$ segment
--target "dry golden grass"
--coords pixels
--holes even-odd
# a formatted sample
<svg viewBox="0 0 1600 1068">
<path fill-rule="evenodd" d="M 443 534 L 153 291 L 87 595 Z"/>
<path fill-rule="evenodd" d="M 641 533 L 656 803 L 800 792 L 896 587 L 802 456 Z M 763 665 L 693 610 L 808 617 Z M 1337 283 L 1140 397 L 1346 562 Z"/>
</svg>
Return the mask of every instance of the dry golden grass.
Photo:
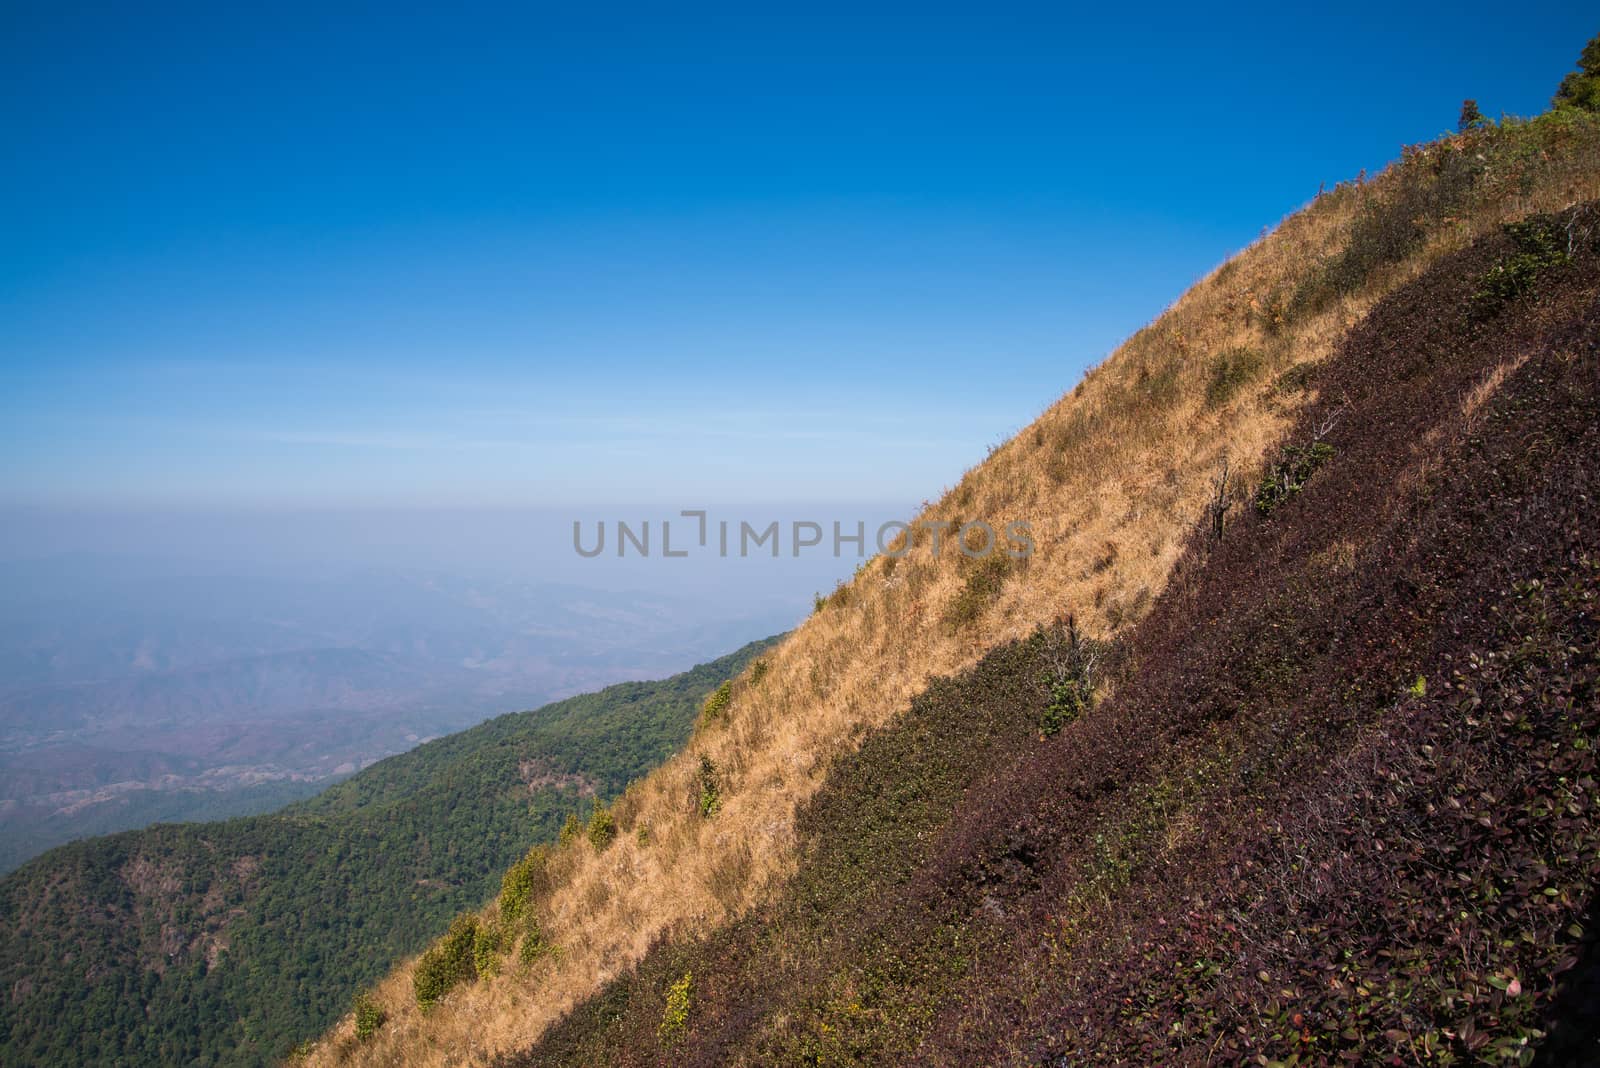
<svg viewBox="0 0 1600 1068">
<path fill-rule="evenodd" d="M 525 969 L 508 962 L 503 975 L 459 988 L 425 1016 L 415 1008 L 408 963 L 373 992 L 390 1020 L 373 1039 L 357 1044 L 349 1017 L 307 1054 L 310 1064 L 479 1065 L 496 1053 L 526 1046 L 563 1013 L 641 957 L 653 941 L 667 933 L 690 934 L 743 912 L 782 883 L 795 866 L 795 812 L 818 788 L 831 758 L 901 711 L 932 676 L 961 670 L 993 645 L 1070 612 L 1088 633 L 1109 637 L 1138 619 L 1162 590 L 1189 530 L 1204 515 L 1215 474 L 1226 455 L 1243 493 L 1307 396 L 1285 372 L 1321 361 L 1370 305 L 1436 257 L 1515 214 L 1556 209 L 1600 194 L 1597 175 L 1562 172 L 1559 179 L 1483 206 L 1470 219 L 1445 228 L 1404 264 L 1378 271 L 1361 290 L 1302 320 L 1288 315 L 1288 297 L 1318 263 L 1336 251 L 1366 199 L 1381 195 L 1392 174 L 1322 196 L 1199 283 L 923 513 L 922 520 L 1031 521 L 1038 551 L 1007 574 L 998 593 L 967 627 L 953 628 L 945 616 L 971 569 L 956 552 L 934 560 L 923 546 L 896 564 L 880 557 L 861 570 L 842 599 L 813 615 L 768 656 L 769 669 L 757 685 L 741 677 L 728 712 L 699 730 L 687 749 L 630 789 L 615 809 L 622 834 L 604 853 L 580 842 L 556 854 L 554 889 L 539 905 L 539 922 L 560 953 Z M 1255 378 L 1215 406 L 1206 400 L 1215 357 L 1241 348 L 1261 355 Z M 695 801 L 702 754 L 721 771 L 722 808 L 711 820 L 700 817 Z M 647 845 L 634 832 L 648 826 Z"/>
</svg>

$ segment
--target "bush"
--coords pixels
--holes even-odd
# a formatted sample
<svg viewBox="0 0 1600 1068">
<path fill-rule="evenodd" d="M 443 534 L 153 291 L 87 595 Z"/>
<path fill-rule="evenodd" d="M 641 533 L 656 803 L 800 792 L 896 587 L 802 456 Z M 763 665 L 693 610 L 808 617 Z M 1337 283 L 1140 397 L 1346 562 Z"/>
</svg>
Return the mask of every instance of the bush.
<svg viewBox="0 0 1600 1068">
<path fill-rule="evenodd" d="M 475 916 L 467 915 L 456 918 L 447 934 L 426 951 L 419 960 L 413 975 L 413 987 L 418 1004 L 425 1012 L 459 983 L 474 980 L 477 975 L 474 958 L 479 926 Z"/>
<path fill-rule="evenodd" d="M 1086 689 L 1078 679 L 1067 679 L 1052 685 L 1050 701 L 1041 717 L 1040 725 L 1041 733 L 1048 737 L 1056 734 L 1067 724 L 1078 718 L 1087 707 L 1088 697 Z"/>
<path fill-rule="evenodd" d="M 1321 311 L 1336 299 L 1357 292 L 1379 268 L 1404 260 L 1423 245 L 1430 232 L 1463 209 L 1487 166 L 1485 149 L 1496 146 L 1492 130 L 1475 136 L 1471 145 L 1460 147 L 1447 142 L 1425 148 L 1407 148 L 1394 180 L 1383 193 L 1371 193 L 1353 223 L 1343 250 L 1322 268 L 1309 274 L 1298 286 L 1290 305 L 1294 316 Z"/>
<path fill-rule="evenodd" d="M 761 658 L 754 661 L 751 666 L 749 680 L 751 686 L 759 685 L 765 677 L 769 669 L 769 663 L 765 658 Z"/>
<path fill-rule="evenodd" d="M 596 798 L 591 816 L 586 829 L 586 835 L 591 845 L 598 851 L 602 851 L 609 846 L 616 836 L 617 832 L 615 820 L 611 812 Z"/>
<path fill-rule="evenodd" d="M 712 818 L 720 808 L 720 786 L 718 772 L 715 764 L 708 756 L 702 755 L 700 759 L 699 775 L 698 810 L 702 818 Z"/>
<path fill-rule="evenodd" d="M 508 870 L 503 877 L 498 901 L 501 915 L 506 922 L 514 923 L 528 911 L 535 896 L 547 888 L 548 880 L 546 868 L 549 853 L 544 846 L 536 846 Z"/>
<path fill-rule="evenodd" d="M 1533 291 L 1539 278 L 1548 269 L 1569 262 L 1564 227 L 1555 217 L 1538 216 L 1519 222 L 1507 224 L 1503 229 L 1516 248 L 1513 253 L 1500 259 L 1481 277 L 1479 288 L 1473 297 L 1473 313 L 1476 318 L 1490 318 L 1499 313 L 1506 304 Z"/>
<path fill-rule="evenodd" d="M 1206 403 L 1214 407 L 1225 403 L 1235 395 L 1239 389 L 1254 379 L 1264 367 L 1265 361 L 1261 353 L 1252 348 L 1234 348 L 1224 352 L 1213 361 L 1206 391 Z"/>
<path fill-rule="evenodd" d="M 583 824 L 576 812 L 569 812 L 558 837 L 558 841 L 561 846 L 567 846 L 578 839 L 584 829 Z"/>
<path fill-rule="evenodd" d="M 704 721 L 709 722 L 719 717 L 728 707 L 731 702 L 731 680 L 722 683 L 706 698 L 702 706 L 701 714 Z"/>
<path fill-rule="evenodd" d="M 663 1046 L 671 1048 L 680 1044 L 686 1036 L 691 1003 L 692 972 L 687 972 L 669 987 L 662 1019 L 657 1032 L 659 1040 Z"/>
<path fill-rule="evenodd" d="M 473 961 L 476 977 L 485 977 L 497 974 L 499 970 L 499 957 L 506 947 L 502 932 L 498 926 L 487 924 L 479 924 L 476 931 L 473 946 Z"/>
<path fill-rule="evenodd" d="M 952 600 L 945 614 L 945 622 L 953 629 L 962 629 L 976 622 L 999 595 L 1009 574 L 1013 561 L 1002 551 L 997 550 L 979 560 L 966 559 L 969 569 L 965 584 Z"/>
<path fill-rule="evenodd" d="M 1104 643 L 1080 635 L 1073 620 L 1069 618 L 1065 627 L 1045 635 L 1047 643 L 1042 655 L 1049 666 L 1040 679 L 1049 697 L 1039 721 L 1041 734 L 1047 737 L 1055 735 L 1065 726 L 1079 717 L 1091 706 L 1096 673 L 1109 651 Z"/>
<path fill-rule="evenodd" d="M 1281 458 L 1265 474 L 1254 498 L 1256 511 L 1263 516 L 1269 515 L 1279 506 L 1300 492 L 1310 478 L 1334 453 L 1333 447 L 1324 442 L 1317 441 L 1307 446 L 1289 446 L 1284 448 Z"/>
<path fill-rule="evenodd" d="M 365 1041 L 371 1038 L 388 1020 L 387 1012 L 367 994 L 361 994 L 356 999 L 354 1007 L 355 1033 L 358 1041 Z"/>
<path fill-rule="evenodd" d="M 556 948 L 546 940 L 537 921 L 530 915 L 524 925 L 524 932 L 518 953 L 519 962 L 524 965 L 529 965 L 541 958 L 554 952 Z"/>
</svg>

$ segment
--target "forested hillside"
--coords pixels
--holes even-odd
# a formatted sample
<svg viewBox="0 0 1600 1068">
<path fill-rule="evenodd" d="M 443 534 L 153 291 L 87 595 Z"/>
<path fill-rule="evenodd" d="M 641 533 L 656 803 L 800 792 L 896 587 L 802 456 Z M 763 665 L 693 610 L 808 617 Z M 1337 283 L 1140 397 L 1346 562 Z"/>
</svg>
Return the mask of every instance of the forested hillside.
<svg viewBox="0 0 1600 1068">
<path fill-rule="evenodd" d="M 347 1009 L 353 994 L 443 929 L 451 916 L 490 897 L 504 869 L 535 842 L 553 840 L 566 817 L 618 792 L 682 745 L 706 694 L 769 646 L 770 639 L 661 682 L 625 683 L 528 712 L 507 715 L 383 761 L 314 798 L 270 815 L 213 823 L 167 825 L 61 846 L 0 881 L 0 1052 L 9 1065 L 232 1065 L 272 1063 Z"/>
</svg>

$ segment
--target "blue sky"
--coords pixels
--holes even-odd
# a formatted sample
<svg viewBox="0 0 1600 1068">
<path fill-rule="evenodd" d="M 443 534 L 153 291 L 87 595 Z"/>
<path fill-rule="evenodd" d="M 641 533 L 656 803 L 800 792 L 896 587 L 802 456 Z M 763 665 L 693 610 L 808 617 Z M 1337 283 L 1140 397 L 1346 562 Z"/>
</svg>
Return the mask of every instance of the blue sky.
<svg viewBox="0 0 1600 1068">
<path fill-rule="evenodd" d="M 1056 7 L 773 16 L 640 8 L 582 20 L 567 11 L 453 6 L 429 16 L 275 7 L 117 10 L 4 3 L 0 21 L 0 505 L 134 507 L 586 506 L 815 499 L 908 502 L 935 495 L 1216 263 L 1318 190 L 1451 127 L 1466 95 L 1492 114 L 1538 112 L 1599 22 L 1577 4 L 1270 7 L 1225 14 L 1190 5 L 1075 13 Z"/>
</svg>

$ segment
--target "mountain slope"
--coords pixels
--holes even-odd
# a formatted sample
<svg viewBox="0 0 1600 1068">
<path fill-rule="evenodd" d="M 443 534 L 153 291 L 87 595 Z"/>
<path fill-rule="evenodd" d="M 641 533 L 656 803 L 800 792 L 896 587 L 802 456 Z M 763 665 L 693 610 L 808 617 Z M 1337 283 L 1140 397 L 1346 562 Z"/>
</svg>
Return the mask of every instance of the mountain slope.
<svg viewBox="0 0 1600 1068">
<path fill-rule="evenodd" d="M 1242 510 L 1220 539 L 1197 529 L 1167 591 L 1103 666 L 1100 700 L 1048 739 L 1039 730 L 1072 638 L 1054 626 L 992 652 L 967 674 L 937 684 L 834 768 L 803 816 L 800 870 L 776 901 L 707 938 L 667 940 L 510 1064 L 687 1064 L 1490 1063 L 1596 1063 L 1600 1028 L 1573 1008 L 1569 969 L 1596 961 L 1591 917 L 1600 862 L 1595 749 L 1600 733 L 1600 205 L 1592 204 L 1451 254 L 1379 304 L 1310 379 L 1319 396 L 1285 438 L 1291 447 L 1318 440 L 1331 450 L 1292 498 Z M 1490 282 L 1522 253 L 1530 232 L 1574 249 L 1538 271 L 1532 291 L 1499 299 Z M 682 1027 L 668 1026 L 670 991 L 688 975 Z"/>
<path fill-rule="evenodd" d="M 1286 499 L 1323 456 L 1321 440 L 1285 438 L 1302 418 L 1329 435 L 1343 400 L 1317 387 L 1317 371 L 1381 301 L 1506 222 L 1535 211 L 1560 211 L 1600 195 L 1600 124 L 1584 113 L 1565 111 L 1463 134 L 1414 150 L 1372 182 L 1341 186 L 1316 201 L 1206 279 L 919 517 L 942 522 L 1031 520 L 1039 551 L 1025 563 L 971 563 L 955 552 L 935 557 L 926 530 L 905 559 L 877 558 L 773 652 L 763 676 L 737 679 L 724 712 L 701 725 L 688 749 L 627 793 L 613 813 L 623 835 L 599 849 L 578 842 L 550 857 L 536 902 L 539 936 L 559 950 L 461 987 L 423 1013 L 416 1004 L 414 964 L 394 974 L 373 992 L 388 1022 L 363 1040 L 348 1019 L 310 1056 L 313 1063 L 482 1063 L 526 1049 L 567 1012 L 631 969 L 665 939 L 686 948 L 752 909 L 776 907 L 811 848 L 798 816 L 867 731 L 900 721 L 932 677 L 967 670 L 989 652 L 1072 613 L 1086 640 L 1124 644 L 1150 612 L 1190 624 L 1207 606 L 1176 602 L 1168 587 L 1197 529 L 1215 523 L 1219 484 L 1227 502 L 1268 472 Z M 693 983 L 649 991 L 655 1007 L 625 1024 L 638 1039 L 646 1016 L 672 1041 L 692 1021 Z M 892 1005 L 860 1027 L 921 1040 L 928 1004 Z M 552 1036 L 567 1049 L 660 1049 L 601 1036 Z M 1078 787 L 1090 798 L 1114 791 L 1124 768 L 1114 760 Z M 804 944 L 763 957 L 780 976 Z M 487 930 L 501 930 L 505 909 L 491 904 L 478 921 Z M 849 983 L 836 992 L 847 1015 L 859 1001 Z M 1003 872 L 1034 854 L 991 858 Z M 1061 692 L 1055 717 L 1067 718 L 1070 691 Z M 1239 663 L 1279 679 L 1279 666 Z M 735 1046 L 762 1063 L 764 1046 Z M 840 864 L 834 879 L 848 884 L 851 864 Z M 1302 452 L 1279 455 L 1286 439 Z"/>
<path fill-rule="evenodd" d="M 169 825 L 63 846 L 0 880 L 0 1043 L 4 1062 L 29 1065 L 260 1064 L 279 1059 L 346 1008 L 354 992 L 442 929 L 452 914 L 484 900 L 503 869 L 535 842 L 554 839 L 564 817 L 620 790 L 683 744 L 705 694 L 771 644 L 764 641 L 661 682 L 625 683 L 528 712 L 506 715 L 383 761 L 313 798 L 273 814 L 218 823 Z"/>
</svg>

